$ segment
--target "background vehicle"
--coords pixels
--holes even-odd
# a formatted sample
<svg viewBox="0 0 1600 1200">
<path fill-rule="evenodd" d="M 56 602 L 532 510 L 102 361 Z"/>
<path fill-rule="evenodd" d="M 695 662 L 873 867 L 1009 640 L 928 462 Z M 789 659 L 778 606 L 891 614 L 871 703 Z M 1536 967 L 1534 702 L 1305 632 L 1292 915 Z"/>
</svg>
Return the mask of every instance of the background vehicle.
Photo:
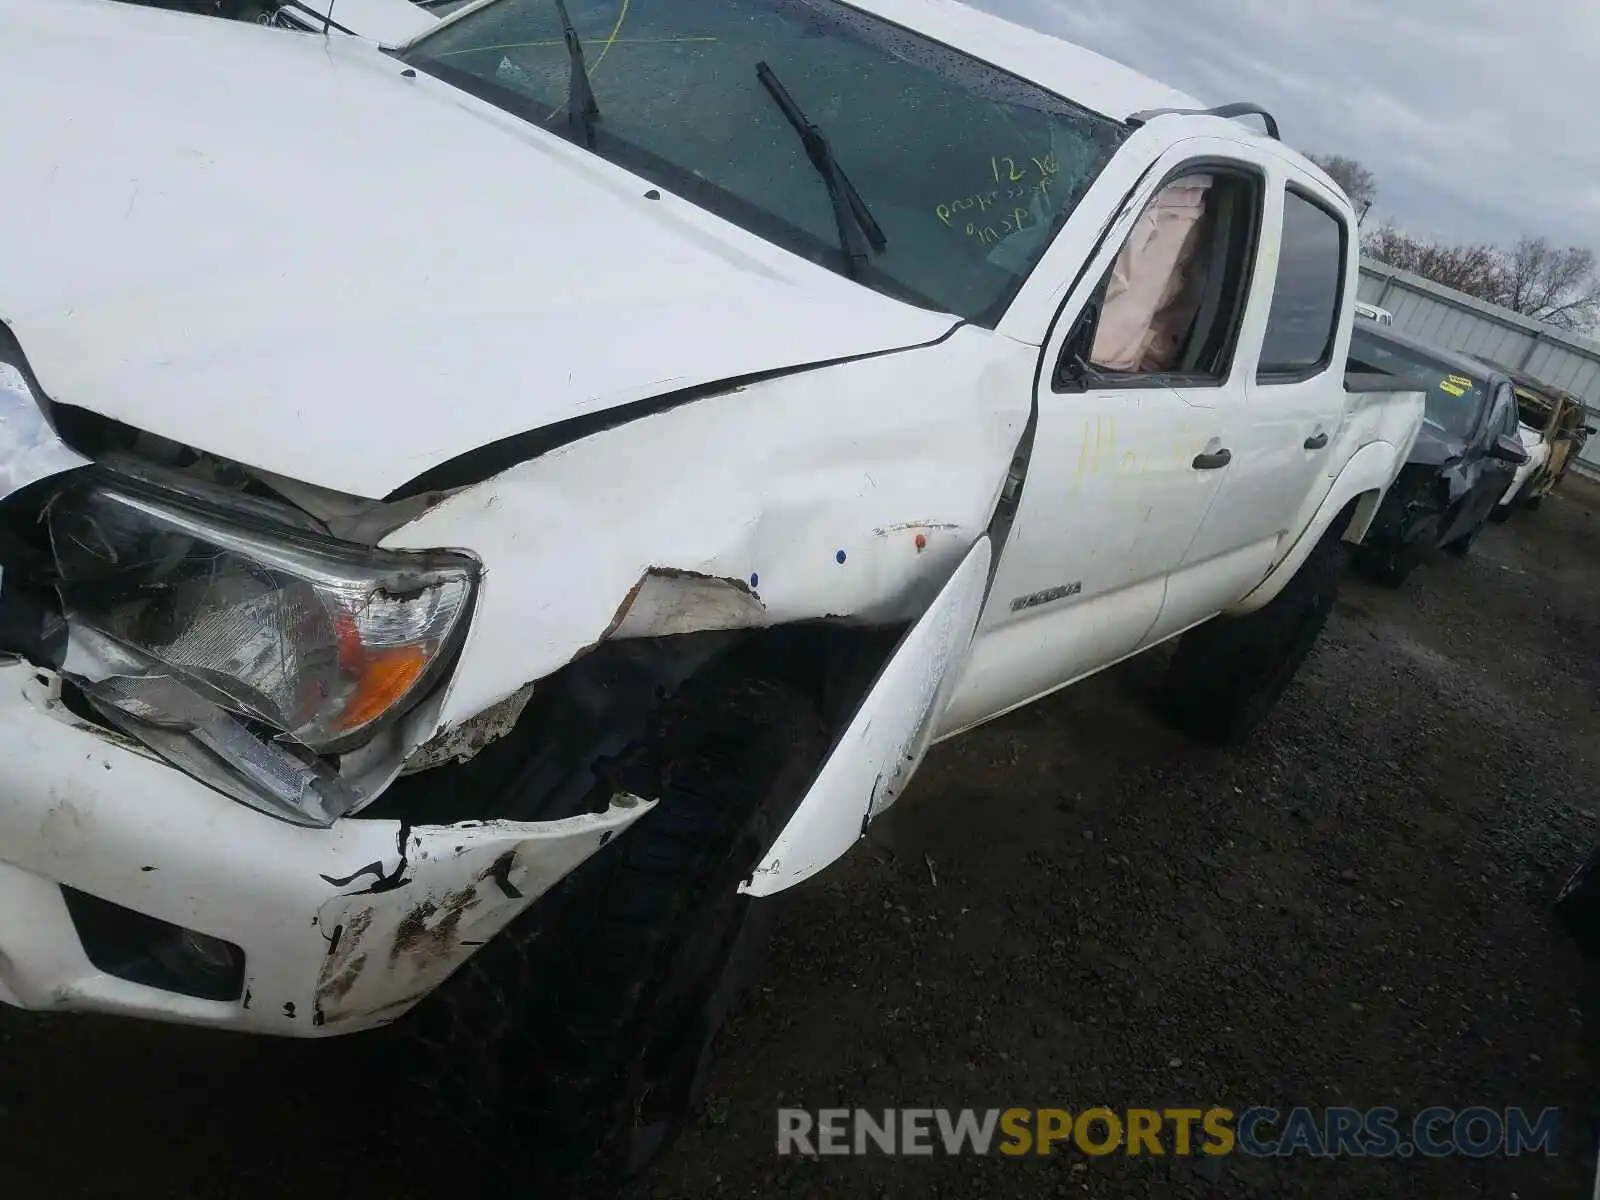
<svg viewBox="0 0 1600 1200">
<path fill-rule="evenodd" d="M 1513 382 L 1525 444 L 1530 451 L 1531 464 L 1537 469 L 1524 468 L 1496 511 L 1497 519 L 1506 519 L 1518 507 L 1537 508 L 1546 494 L 1559 484 L 1595 429 L 1587 423 L 1587 409 L 1582 399 L 1561 389 L 1552 387 L 1523 372 L 1500 367 Z"/>
<path fill-rule="evenodd" d="M 1499 522 L 1507 521 L 1528 491 L 1546 475 L 1551 447 L 1544 439 L 1540 429 L 1521 421 L 1520 417 L 1516 436 L 1527 458 L 1517 466 L 1504 492 L 1490 512 L 1490 519 Z"/>
<path fill-rule="evenodd" d="M 1365 302 L 1357 300 L 1354 307 L 1356 316 L 1383 326 L 1393 326 L 1393 314 L 1387 310 Z"/>
<path fill-rule="evenodd" d="M 1357 325 L 1350 346 L 1351 369 L 1407 379 L 1428 390 L 1426 416 L 1403 473 L 1386 498 L 1358 560 L 1369 572 L 1391 586 L 1399 586 L 1428 549 L 1439 547 L 1464 555 L 1529 457 L 1519 435 L 1518 411 L 1510 378 L 1475 359 L 1372 325 Z"/>
<path fill-rule="evenodd" d="M 392 57 L 359 37 L 299 37 L 76 0 L 13 0 L 0 11 L 0 100 L 38 120 L 0 124 L 0 154 L 21 182 L 0 200 L 5 421 L 0 740 L 22 748 L 0 789 L 0 999 L 311 1038 L 415 1018 L 480 1106 L 540 1114 L 520 1135 L 595 1170 L 640 1161 L 682 1117 L 774 895 L 826 868 L 901 796 L 929 745 L 1174 637 L 1167 704 L 1185 726 L 1217 741 L 1248 736 L 1288 683 L 1328 617 L 1346 542 L 1359 542 L 1418 433 L 1424 399 L 1409 381 L 1345 379 L 1358 265 L 1353 212 L 1332 180 L 1277 141 L 1093 55 L 951 3 L 656 0 L 602 63 L 614 12 L 512 0 L 461 11 Z M 283 223 L 267 170 L 322 200 L 318 222 Z"/>
</svg>

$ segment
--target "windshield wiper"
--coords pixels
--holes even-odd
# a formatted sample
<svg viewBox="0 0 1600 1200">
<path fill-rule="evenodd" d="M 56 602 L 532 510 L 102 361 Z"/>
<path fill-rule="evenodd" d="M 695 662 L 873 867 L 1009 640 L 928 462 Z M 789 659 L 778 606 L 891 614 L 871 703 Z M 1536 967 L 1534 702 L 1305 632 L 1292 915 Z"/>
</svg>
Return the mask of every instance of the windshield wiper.
<svg viewBox="0 0 1600 1200">
<path fill-rule="evenodd" d="M 758 78 L 777 103 L 786 118 L 799 134 L 808 157 L 824 180 L 832 205 L 849 276 L 854 279 L 870 257 L 867 246 L 863 244 L 863 234 L 873 250 L 881 252 L 886 247 L 886 238 L 861 197 L 839 166 L 825 137 L 815 124 L 809 121 L 766 62 L 758 62 L 756 69 Z"/>
<path fill-rule="evenodd" d="M 567 102 L 569 123 L 581 130 L 586 146 L 592 150 L 595 140 L 595 127 L 600 115 L 587 72 L 582 46 L 564 0 L 555 0 L 569 57 L 569 88 Z"/>
</svg>

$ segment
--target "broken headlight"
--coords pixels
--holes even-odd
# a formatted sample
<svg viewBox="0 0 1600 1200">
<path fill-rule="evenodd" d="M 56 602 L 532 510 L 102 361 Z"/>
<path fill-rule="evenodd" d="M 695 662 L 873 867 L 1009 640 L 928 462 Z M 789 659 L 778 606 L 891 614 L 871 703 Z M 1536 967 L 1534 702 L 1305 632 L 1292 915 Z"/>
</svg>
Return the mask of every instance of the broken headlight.
<svg viewBox="0 0 1600 1200">
<path fill-rule="evenodd" d="M 337 752 L 363 742 L 426 694 L 453 651 L 471 602 L 477 565 L 461 555 L 387 552 L 338 543 L 307 529 L 270 524 L 244 506 L 235 514 L 143 482 L 101 479 L 66 491 L 49 504 L 48 521 L 68 623 L 100 667 L 89 695 L 126 729 L 129 717 L 149 731 L 129 730 L 166 757 L 176 731 L 188 732 L 243 780 L 231 788 L 190 762 L 178 763 L 239 799 L 289 819 L 324 825 L 357 802 L 313 755 Z M 251 742 L 267 748 L 262 756 L 249 751 Z"/>
</svg>

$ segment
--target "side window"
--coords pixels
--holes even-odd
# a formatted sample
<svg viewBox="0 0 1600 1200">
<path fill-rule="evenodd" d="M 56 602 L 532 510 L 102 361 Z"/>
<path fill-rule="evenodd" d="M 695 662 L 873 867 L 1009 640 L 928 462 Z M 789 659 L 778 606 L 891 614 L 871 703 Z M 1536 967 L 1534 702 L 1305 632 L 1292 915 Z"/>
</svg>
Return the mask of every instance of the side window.
<svg viewBox="0 0 1600 1200">
<path fill-rule="evenodd" d="M 1058 388 L 1085 386 L 1092 375 L 1093 386 L 1137 385 L 1155 377 L 1180 377 L 1191 384 L 1220 383 L 1228 377 L 1248 288 L 1260 222 L 1262 185 L 1256 176 L 1224 169 L 1197 169 L 1167 182 L 1142 212 L 1066 346 L 1056 378 Z"/>
<path fill-rule="evenodd" d="M 1329 365 L 1339 317 L 1345 271 L 1347 230 L 1341 218 L 1291 189 L 1285 192 L 1283 227 L 1275 282 L 1257 376 L 1261 382 L 1284 382 L 1308 377 Z"/>
</svg>

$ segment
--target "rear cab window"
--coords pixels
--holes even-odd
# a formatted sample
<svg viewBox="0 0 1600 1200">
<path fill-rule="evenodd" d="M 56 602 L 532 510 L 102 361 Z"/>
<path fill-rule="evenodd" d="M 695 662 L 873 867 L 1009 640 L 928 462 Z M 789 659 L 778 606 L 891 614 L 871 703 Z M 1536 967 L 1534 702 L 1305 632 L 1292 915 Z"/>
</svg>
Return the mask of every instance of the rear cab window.
<svg viewBox="0 0 1600 1200">
<path fill-rule="evenodd" d="M 1073 209 L 1129 133 L 1126 127 L 1019 78 L 887 21 L 827 0 L 660 0 L 628 6 L 609 0 L 569 0 L 567 7 L 584 52 L 599 113 L 593 152 L 821 266 L 848 273 L 828 187 L 756 68 L 765 62 L 800 110 L 825 136 L 837 162 L 884 234 L 885 244 L 856 276 L 863 285 L 992 328 Z M 581 145 L 566 112 L 571 65 L 555 0 L 501 0 L 465 14 L 399 52 L 405 62 Z"/>
<path fill-rule="evenodd" d="M 1263 384 L 1297 382 L 1323 372 L 1331 363 L 1340 314 L 1345 275 L 1348 233 L 1344 222 L 1337 214 L 1291 187 L 1284 192 L 1283 224 L 1271 304 L 1257 372 L 1257 381 Z"/>
</svg>

